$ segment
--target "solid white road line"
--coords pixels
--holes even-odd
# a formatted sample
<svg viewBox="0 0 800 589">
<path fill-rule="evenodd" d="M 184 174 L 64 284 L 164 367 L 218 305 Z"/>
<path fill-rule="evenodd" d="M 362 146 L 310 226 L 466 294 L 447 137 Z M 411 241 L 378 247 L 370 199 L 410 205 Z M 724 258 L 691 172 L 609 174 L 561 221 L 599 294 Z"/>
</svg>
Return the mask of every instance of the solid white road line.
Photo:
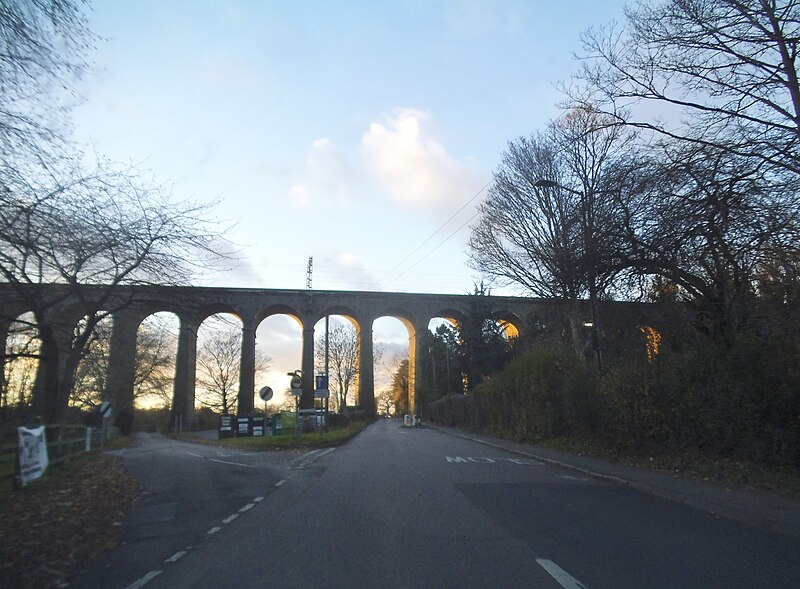
<svg viewBox="0 0 800 589">
<path fill-rule="evenodd" d="M 126 589 L 139 589 L 162 572 L 161 570 L 149 571 L 145 576 L 144 576 L 127 587 Z"/>
<path fill-rule="evenodd" d="M 545 559 L 537 558 L 536 562 L 546 570 L 560 585 L 566 589 L 587 589 L 582 583 L 574 578 L 552 561 Z"/>
<path fill-rule="evenodd" d="M 188 450 L 186 453 L 194 457 L 202 458 L 202 456 L 198 454 L 192 452 L 188 452 Z"/>
<path fill-rule="evenodd" d="M 220 460 L 210 458 L 209 460 L 214 462 L 233 465 L 247 467 L 251 468 L 255 468 L 256 466 L 248 464 L 239 463 L 235 462 Z"/>
</svg>

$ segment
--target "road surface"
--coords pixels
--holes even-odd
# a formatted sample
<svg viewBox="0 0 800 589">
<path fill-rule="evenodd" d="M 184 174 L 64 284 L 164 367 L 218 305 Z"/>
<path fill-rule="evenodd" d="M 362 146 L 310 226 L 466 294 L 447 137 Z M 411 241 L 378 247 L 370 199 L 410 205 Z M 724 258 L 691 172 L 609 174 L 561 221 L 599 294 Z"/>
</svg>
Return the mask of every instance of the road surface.
<svg viewBox="0 0 800 589">
<path fill-rule="evenodd" d="M 69 586 L 146 589 L 215 587 L 531 587 L 544 589 L 693 588 L 800 588 L 800 539 L 753 528 L 606 482 L 596 480 L 428 428 L 404 428 L 399 420 L 380 420 L 343 447 L 306 454 L 245 453 L 173 441 L 159 437 L 143 439 L 125 453 L 126 464 L 151 492 L 125 522 L 124 544 L 93 562 Z"/>
</svg>

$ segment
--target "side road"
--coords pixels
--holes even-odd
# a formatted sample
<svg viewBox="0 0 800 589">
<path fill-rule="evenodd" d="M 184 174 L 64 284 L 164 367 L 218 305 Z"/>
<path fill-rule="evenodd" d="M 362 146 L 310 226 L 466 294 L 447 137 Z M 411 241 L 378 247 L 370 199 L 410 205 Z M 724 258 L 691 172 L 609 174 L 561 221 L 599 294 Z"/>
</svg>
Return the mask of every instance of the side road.
<svg viewBox="0 0 800 589">
<path fill-rule="evenodd" d="M 461 437 L 585 474 L 597 478 L 606 480 L 717 515 L 755 526 L 794 536 L 800 537 L 800 501 L 772 492 L 750 489 L 741 485 L 682 479 L 668 473 L 630 467 L 603 460 L 467 432 L 457 429 L 426 423 L 424 427 L 429 427 L 457 437 Z"/>
</svg>

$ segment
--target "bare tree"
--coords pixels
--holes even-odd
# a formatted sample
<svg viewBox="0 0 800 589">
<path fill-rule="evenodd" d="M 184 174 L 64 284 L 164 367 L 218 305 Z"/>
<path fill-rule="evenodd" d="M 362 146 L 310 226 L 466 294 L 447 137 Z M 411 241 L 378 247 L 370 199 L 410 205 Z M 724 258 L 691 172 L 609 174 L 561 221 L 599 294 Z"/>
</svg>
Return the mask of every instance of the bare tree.
<svg viewBox="0 0 800 589">
<path fill-rule="evenodd" d="M 345 413 L 348 399 L 357 380 L 358 372 L 358 339 L 356 329 L 350 324 L 334 324 L 329 331 L 328 337 L 329 363 L 329 386 L 331 393 L 331 409 L 340 413 Z M 325 345 L 324 336 L 319 338 L 315 346 L 317 365 L 325 365 Z"/>
<path fill-rule="evenodd" d="M 94 40 L 86 25 L 79 1 L 11 0 L 0 8 L 0 116 L 0 282 L 5 282 L 33 313 L 40 343 L 38 369 L 33 394 L 33 410 L 49 422 L 58 421 L 66 409 L 80 359 L 84 357 L 98 323 L 126 303 L 115 292 L 119 285 L 143 283 L 181 283 L 211 258 L 217 257 L 219 232 L 207 218 L 209 207 L 172 200 L 166 190 L 130 167 L 114 165 L 98 156 L 92 161 L 68 141 L 69 111 L 63 90 L 86 68 L 86 56 Z M 65 285 L 56 295 L 39 287 L 49 282 Z M 81 307 L 71 317 L 66 314 L 67 303 Z"/>
<path fill-rule="evenodd" d="M 676 286 L 680 297 L 691 302 L 696 312 L 694 325 L 713 340 L 726 345 L 732 345 L 740 332 L 752 328 L 751 318 L 757 293 L 754 285 L 772 261 L 786 258 L 800 240 L 800 178 L 792 174 L 777 174 L 756 160 L 714 147 L 678 142 L 664 145 L 644 159 L 631 163 L 638 178 L 638 210 L 624 216 L 625 222 L 620 225 L 621 258 L 630 269 L 642 276 L 654 276 Z"/>
<path fill-rule="evenodd" d="M 239 392 L 242 333 L 233 325 L 223 328 L 219 328 L 202 341 L 197 357 L 198 382 L 203 390 L 197 399 L 204 405 L 224 414 L 235 413 L 237 404 L 237 396 Z M 267 357 L 257 352 L 256 359 L 256 372 L 267 370 L 270 361 Z"/>
<path fill-rule="evenodd" d="M 87 56 L 95 41 L 94 35 L 89 31 L 80 0 L 7 0 L 0 5 L 0 121 L 0 167 L 4 179 L 19 172 L 11 162 L 18 164 L 29 158 L 44 160 L 65 148 L 64 140 L 69 122 L 66 116 L 70 98 L 74 100 L 73 81 L 87 69 Z"/>
<path fill-rule="evenodd" d="M 659 135 L 728 151 L 740 157 L 755 158 L 773 168 L 800 172 L 800 85 L 797 73 L 798 40 L 800 36 L 800 4 L 795 0 L 772 1 L 756 0 L 669 0 L 662 2 L 640 2 L 627 9 L 625 26 L 589 30 L 584 35 L 584 66 L 579 76 L 586 86 L 568 89 L 572 98 L 581 104 L 589 100 L 605 109 L 618 122 L 648 129 Z M 659 113 L 659 118 L 644 116 L 654 112 Z M 639 115 L 629 116 L 630 109 Z"/>
<path fill-rule="evenodd" d="M 126 304 L 116 293 L 119 285 L 186 282 L 194 268 L 194 261 L 215 257 L 215 232 L 204 218 L 207 206 L 172 203 L 160 188 L 148 186 L 137 177 L 111 167 L 73 180 L 64 178 L 49 186 L 31 180 L 11 193 L 0 194 L 0 279 L 7 283 L 18 297 L 26 301 L 35 318 L 41 344 L 41 352 L 34 397 L 34 410 L 48 421 L 58 420 L 66 407 L 80 359 L 84 356 L 98 322 Z M 81 323 L 64 312 L 66 301 L 80 304 Z M 57 294 L 39 287 L 48 283 L 60 283 L 66 286 Z"/>
<path fill-rule="evenodd" d="M 177 347 L 176 337 L 163 322 L 148 317 L 139 327 L 137 335 L 134 386 L 134 397 L 141 402 L 146 403 L 156 401 L 164 408 L 169 408 L 172 402 L 172 398 Z"/>
<path fill-rule="evenodd" d="M 39 341 L 37 337 L 37 332 L 30 313 L 26 313 L 11 324 L 6 344 L 4 363 L 2 401 L 0 407 L 4 408 L 11 407 L 25 408 L 30 406 L 39 352 Z"/>
<path fill-rule="evenodd" d="M 567 112 L 548 126 L 546 132 L 511 142 L 497 171 L 487 199 L 479 208 L 480 219 L 472 229 L 469 245 L 471 265 L 489 278 L 522 287 L 533 296 L 559 299 L 568 303 L 574 345 L 580 350 L 579 326 L 583 323 L 575 305 L 580 298 L 588 297 L 592 303 L 608 291 L 623 268 L 618 261 L 616 226 L 622 213 L 618 202 L 623 198 L 619 186 L 620 162 L 626 162 L 635 136 L 626 130 L 611 124 L 611 120 L 587 104 Z"/>
</svg>

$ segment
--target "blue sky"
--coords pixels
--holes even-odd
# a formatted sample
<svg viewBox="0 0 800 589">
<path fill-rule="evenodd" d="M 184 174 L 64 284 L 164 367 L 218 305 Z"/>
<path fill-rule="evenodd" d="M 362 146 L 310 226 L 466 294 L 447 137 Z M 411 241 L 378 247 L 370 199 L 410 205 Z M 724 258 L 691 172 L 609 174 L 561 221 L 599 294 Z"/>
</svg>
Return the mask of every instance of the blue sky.
<svg viewBox="0 0 800 589">
<path fill-rule="evenodd" d="M 268 288 L 305 288 L 307 260 L 314 257 L 314 289 L 373 290 L 464 294 L 482 278 L 465 264 L 469 223 L 483 194 L 473 199 L 489 181 L 508 141 L 542 128 L 557 112 L 557 85 L 578 68 L 571 54 L 580 50 L 580 32 L 622 18 L 622 2 L 513 0 L 353 2 L 189 0 L 94 1 L 89 26 L 100 36 L 92 70 L 78 88 L 85 101 L 75 111 L 76 136 L 112 159 L 140 164 L 171 189 L 175 197 L 218 203 L 214 214 L 240 249 L 236 268 L 199 277 L 197 284 Z M 287 317 L 283 324 L 270 323 L 273 335 L 257 334 L 273 358 L 273 379 L 296 367 L 297 328 Z M 396 320 L 380 320 L 374 336 L 399 348 L 406 336 Z M 512 289 L 494 289 L 495 294 L 520 294 Z M 288 353 L 284 340 L 293 340 L 294 349 Z"/>
<path fill-rule="evenodd" d="M 307 257 L 314 256 L 314 288 L 463 293 L 481 278 L 465 266 L 468 226 L 477 198 L 414 254 L 410 255 L 489 181 L 507 141 L 541 128 L 556 113 L 557 83 L 577 68 L 570 54 L 579 49 L 579 32 L 622 15 L 617 2 L 464 1 L 334 2 L 160 1 L 121 2 L 95 1 L 90 26 L 100 37 L 93 72 L 79 88 L 86 101 L 76 112 L 77 135 L 113 159 L 140 163 L 173 189 L 175 197 L 219 202 L 215 216 L 234 225 L 228 236 L 241 246 L 240 264 L 232 272 L 201 277 L 202 283 L 267 288 L 304 288 Z"/>
</svg>

